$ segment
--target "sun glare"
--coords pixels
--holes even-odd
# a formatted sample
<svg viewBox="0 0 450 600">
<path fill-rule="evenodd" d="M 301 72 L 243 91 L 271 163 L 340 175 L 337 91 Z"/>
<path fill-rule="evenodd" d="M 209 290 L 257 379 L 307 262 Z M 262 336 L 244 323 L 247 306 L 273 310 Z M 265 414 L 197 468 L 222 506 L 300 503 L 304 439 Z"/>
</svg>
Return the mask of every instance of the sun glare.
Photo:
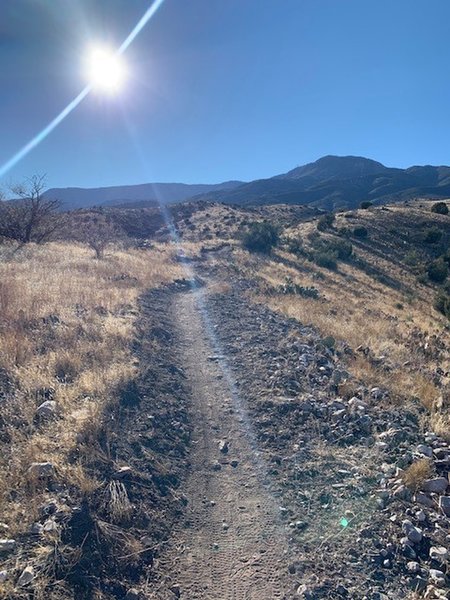
<svg viewBox="0 0 450 600">
<path fill-rule="evenodd" d="M 123 85 L 125 78 L 125 66 L 122 57 L 116 53 L 104 48 L 97 47 L 91 50 L 87 60 L 88 82 L 97 90 L 108 93 L 114 93 L 120 90 Z"/>
</svg>

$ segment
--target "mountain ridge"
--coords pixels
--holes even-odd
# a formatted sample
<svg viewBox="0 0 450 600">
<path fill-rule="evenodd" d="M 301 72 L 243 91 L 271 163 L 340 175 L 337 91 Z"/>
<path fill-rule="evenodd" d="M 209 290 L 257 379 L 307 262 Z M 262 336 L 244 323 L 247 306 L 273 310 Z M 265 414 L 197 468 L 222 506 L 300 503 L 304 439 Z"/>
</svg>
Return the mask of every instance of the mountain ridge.
<svg viewBox="0 0 450 600">
<path fill-rule="evenodd" d="M 343 156 L 327 155 L 313 162 L 300 166 L 278 175 L 246 182 L 234 180 L 213 184 L 155 183 L 121 186 L 90 188 L 53 188 L 44 193 L 47 197 L 61 199 L 64 209 L 86 208 L 92 206 L 134 205 L 138 202 L 150 204 L 172 204 L 180 202 L 202 200 L 247 206 L 255 206 L 269 204 L 302 204 L 327 210 L 350 209 L 357 207 L 363 201 L 370 201 L 376 204 L 406 200 L 417 197 L 442 199 L 450 197 L 450 166 L 415 165 L 405 169 L 389 167 L 375 160 L 357 156 Z"/>
</svg>

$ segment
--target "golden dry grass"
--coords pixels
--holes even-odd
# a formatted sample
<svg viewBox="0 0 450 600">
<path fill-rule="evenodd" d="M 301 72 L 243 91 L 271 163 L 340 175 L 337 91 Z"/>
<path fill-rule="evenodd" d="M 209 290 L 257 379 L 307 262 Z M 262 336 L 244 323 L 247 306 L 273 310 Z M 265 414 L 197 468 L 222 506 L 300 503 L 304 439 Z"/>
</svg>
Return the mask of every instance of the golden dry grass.
<svg viewBox="0 0 450 600">
<path fill-rule="evenodd" d="M 404 472 L 402 478 L 405 484 L 410 490 L 414 491 L 418 491 L 421 487 L 424 481 L 430 477 L 432 472 L 431 465 L 431 461 L 425 458 L 417 460 L 410 465 Z"/>
<path fill-rule="evenodd" d="M 400 285 L 391 285 L 351 262 L 347 263 L 340 261 L 337 272 L 324 269 L 303 257 L 298 257 L 280 247 L 271 258 L 262 258 L 237 249 L 233 255 L 244 278 L 251 278 L 257 283 L 251 296 L 255 301 L 264 303 L 274 310 L 318 329 L 323 336 L 331 336 L 350 345 L 354 350 L 360 346 L 370 348 L 371 357 L 380 358 L 380 366 L 359 353 L 347 364 L 354 377 L 368 384 L 387 387 L 397 399 L 417 398 L 432 412 L 442 397 L 444 405 L 448 402 L 448 387 L 437 387 L 432 374 L 439 368 L 447 369 L 442 362 L 442 352 L 433 352 L 440 344 L 448 347 L 450 337 L 445 318 L 433 308 L 430 299 L 430 289 L 418 283 L 416 277 L 399 261 L 393 262 L 381 253 L 371 254 L 370 250 L 355 246 L 356 255 L 382 275 L 386 274 Z M 319 300 L 292 294 L 286 295 L 276 292 L 288 278 L 299 286 L 316 288 L 320 295 Z M 316 230 L 315 223 L 310 221 L 284 233 L 288 236 L 299 237 L 308 247 L 308 234 Z M 365 211 L 360 211 L 367 220 L 372 217 Z M 322 232 L 321 237 L 326 240 L 330 235 Z M 392 369 L 384 369 L 387 364 Z"/>
<path fill-rule="evenodd" d="M 30 463 L 50 461 L 55 465 L 57 481 L 72 485 L 86 493 L 101 484 L 84 471 L 82 460 L 74 463 L 67 460 L 69 452 L 77 445 L 78 434 L 88 423 L 94 426 L 119 383 L 134 376 L 135 368 L 129 346 L 137 313 L 137 299 L 144 289 L 158 286 L 184 275 L 183 267 L 174 261 L 174 249 L 160 244 L 151 250 L 113 249 L 101 260 L 94 260 L 91 251 L 80 245 L 64 243 L 53 243 L 41 246 L 29 245 L 14 253 L 14 247 L 0 246 L 0 376 L 12 383 L 14 393 L 2 403 L 2 426 L 0 440 L 0 518 L 10 526 L 9 535 L 15 535 L 28 528 L 45 498 L 44 486 L 32 485 L 26 473 Z M 36 407 L 49 397 L 57 402 L 58 418 L 37 427 L 35 419 Z"/>
</svg>

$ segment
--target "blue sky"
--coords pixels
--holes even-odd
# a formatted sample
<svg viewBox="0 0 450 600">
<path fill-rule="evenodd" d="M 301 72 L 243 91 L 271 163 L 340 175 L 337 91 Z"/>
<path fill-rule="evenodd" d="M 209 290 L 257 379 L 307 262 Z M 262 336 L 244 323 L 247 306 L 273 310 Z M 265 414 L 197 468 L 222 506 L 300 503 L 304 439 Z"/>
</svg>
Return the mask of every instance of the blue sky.
<svg viewBox="0 0 450 600">
<path fill-rule="evenodd" d="M 99 186 L 158 181 L 207 182 L 268 177 L 329 154 L 355 154 L 373 158 L 391 166 L 405 167 L 414 164 L 449 164 L 450 114 L 450 1 L 441 0 L 167 0 L 125 54 L 130 74 L 126 87 L 116 97 L 89 96 L 45 141 L 9 172 L 5 179 L 14 181 L 36 173 L 47 173 L 49 186 Z M 0 165 L 6 161 L 77 95 L 84 85 L 82 62 L 87 47 L 96 41 L 119 45 L 151 3 L 147 0 L 0 0 Z"/>
</svg>

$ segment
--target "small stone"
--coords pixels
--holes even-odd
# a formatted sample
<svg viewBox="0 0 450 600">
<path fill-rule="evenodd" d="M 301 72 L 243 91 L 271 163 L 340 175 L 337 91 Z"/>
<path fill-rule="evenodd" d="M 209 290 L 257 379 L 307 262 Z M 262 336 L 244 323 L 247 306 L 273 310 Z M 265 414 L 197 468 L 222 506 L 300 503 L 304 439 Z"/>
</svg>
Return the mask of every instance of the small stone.
<svg viewBox="0 0 450 600">
<path fill-rule="evenodd" d="M 140 595 L 139 591 L 134 588 L 130 588 L 127 592 L 125 598 L 125 600 L 138 600 L 140 599 Z"/>
<path fill-rule="evenodd" d="M 229 529 L 229 524 L 227 522 L 223 522 L 222 525 L 223 530 L 226 531 Z"/>
<path fill-rule="evenodd" d="M 219 449 L 221 453 L 226 454 L 228 453 L 229 449 L 229 445 L 228 441 L 224 440 L 221 440 L 219 443 Z"/>
<path fill-rule="evenodd" d="M 387 559 L 383 561 L 383 567 L 386 568 L 390 568 L 391 566 L 390 560 L 388 559 Z"/>
<path fill-rule="evenodd" d="M 113 476 L 116 479 L 122 479 L 126 477 L 132 473 L 132 468 L 129 466 L 123 466 L 116 470 Z"/>
<path fill-rule="evenodd" d="M 416 512 L 416 517 L 419 522 L 424 522 L 426 519 L 426 515 L 423 510 L 420 510 Z"/>
<path fill-rule="evenodd" d="M 58 531 L 59 527 L 57 523 L 52 519 L 48 519 L 44 524 L 43 527 L 43 531 L 47 533 Z"/>
<path fill-rule="evenodd" d="M 432 546 L 429 551 L 429 555 L 432 560 L 436 560 L 440 562 L 443 562 L 447 560 L 449 556 L 449 552 L 448 551 L 445 547 L 439 546 Z"/>
<path fill-rule="evenodd" d="M 180 585 L 176 584 L 175 584 L 170 587 L 170 591 L 173 593 L 176 598 L 180 598 L 181 596 L 181 589 Z"/>
<path fill-rule="evenodd" d="M 410 541 L 414 544 L 420 543 L 422 539 L 423 535 L 421 530 L 413 525 L 410 520 L 405 519 L 402 524 L 402 529 L 406 535 L 409 541 Z"/>
<path fill-rule="evenodd" d="M 420 564 L 414 561 L 409 561 L 407 564 L 407 570 L 411 573 L 418 573 L 420 570 Z"/>
<path fill-rule="evenodd" d="M 35 462 L 37 463 L 32 463 L 28 469 L 28 475 L 33 478 L 38 478 L 51 477 L 54 472 L 54 467 L 53 463 L 49 462 L 43 462 L 39 463 Z"/>
<path fill-rule="evenodd" d="M 4 583 L 7 580 L 8 576 L 8 571 L 6 570 L 1 570 L 0 573 L 0 583 Z"/>
<path fill-rule="evenodd" d="M 433 493 L 437 493 L 441 494 L 445 492 L 448 486 L 448 480 L 444 477 L 437 477 L 439 478 L 430 479 L 425 481 L 422 486 L 423 491 Z"/>
<path fill-rule="evenodd" d="M 421 504 L 429 508 L 433 508 L 435 505 L 434 501 L 428 496 L 423 493 L 419 492 L 415 494 L 414 499 L 417 503 Z"/>
<path fill-rule="evenodd" d="M 22 587 L 29 584 L 34 578 L 34 571 L 32 567 L 31 566 L 27 566 L 22 572 L 17 582 L 17 587 Z"/>
<path fill-rule="evenodd" d="M 42 419 L 50 419 L 55 417 L 57 412 L 57 403 L 52 400 L 45 400 L 36 410 L 36 416 Z"/>
<path fill-rule="evenodd" d="M 432 458 L 433 454 L 433 449 L 429 446 L 423 444 L 419 444 L 417 447 L 417 452 L 420 454 L 429 458 Z"/>
<path fill-rule="evenodd" d="M 215 471 L 220 471 L 222 469 L 222 465 L 218 461 L 212 465 L 212 470 Z"/>
<path fill-rule="evenodd" d="M 0 539 L 0 553 L 6 552 L 10 552 L 14 550 L 16 546 L 16 541 L 13 539 Z"/>
<path fill-rule="evenodd" d="M 237 460 L 232 460 L 230 463 L 231 467 L 235 468 L 239 465 L 239 461 Z"/>
<path fill-rule="evenodd" d="M 439 500 L 439 506 L 441 510 L 446 516 L 450 517 L 450 497 L 448 496 L 441 496 Z"/>
<path fill-rule="evenodd" d="M 43 529 L 43 525 L 37 522 L 36 522 L 32 524 L 30 528 L 30 533 L 34 535 L 38 535 L 42 534 L 44 527 Z"/>
<path fill-rule="evenodd" d="M 436 569 L 430 569 L 429 573 L 430 577 L 431 580 L 437 585 L 445 585 L 445 576 L 444 572 Z"/>
</svg>

